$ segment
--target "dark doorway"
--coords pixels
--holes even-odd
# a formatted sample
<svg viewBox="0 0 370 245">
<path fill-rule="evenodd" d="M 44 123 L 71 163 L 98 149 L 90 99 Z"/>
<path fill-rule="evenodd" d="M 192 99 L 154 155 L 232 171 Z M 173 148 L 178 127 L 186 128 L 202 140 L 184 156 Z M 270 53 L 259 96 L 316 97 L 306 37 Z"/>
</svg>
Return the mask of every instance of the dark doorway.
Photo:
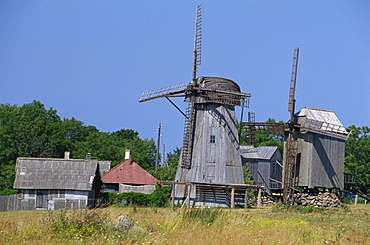
<svg viewBox="0 0 370 245">
<path fill-rule="evenodd" d="M 36 193 L 36 209 L 47 209 L 47 206 L 48 190 L 37 190 Z"/>
</svg>

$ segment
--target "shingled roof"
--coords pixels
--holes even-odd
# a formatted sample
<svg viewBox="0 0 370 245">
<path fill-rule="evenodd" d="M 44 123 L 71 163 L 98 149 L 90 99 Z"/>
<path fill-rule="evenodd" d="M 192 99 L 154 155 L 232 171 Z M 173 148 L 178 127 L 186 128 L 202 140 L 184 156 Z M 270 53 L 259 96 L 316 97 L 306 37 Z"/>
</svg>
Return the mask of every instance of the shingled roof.
<svg viewBox="0 0 370 245">
<path fill-rule="evenodd" d="M 16 178 L 14 184 L 14 189 L 53 189 L 76 190 L 91 190 L 93 182 L 95 177 L 98 164 L 98 160 L 70 159 L 48 158 L 31 158 L 21 157 L 17 159 L 16 170 Z"/>
<path fill-rule="evenodd" d="M 321 134 L 327 135 L 332 137 L 347 140 L 352 130 L 345 128 L 334 113 L 333 111 L 324 110 L 305 107 L 294 115 L 298 118 L 298 122 L 301 126 L 301 131 L 304 130 Z"/>
<path fill-rule="evenodd" d="M 259 146 L 257 147 L 241 145 L 240 147 L 240 151 L 243 158 L 248 159 L 255 159 L 270 160 L 278 149 L 278 147 L 276 146 Z"/>
<path fill-rule="evenodd" d="M 102 183 L 119 183 L 124 184 L 145 185 L 155 185 L 157 180 L 157 179 L 140 166 L 135 162 L 130 159 L 127 159 L 122 162 L 113 168 L 102 176 Z"/>
</svg>

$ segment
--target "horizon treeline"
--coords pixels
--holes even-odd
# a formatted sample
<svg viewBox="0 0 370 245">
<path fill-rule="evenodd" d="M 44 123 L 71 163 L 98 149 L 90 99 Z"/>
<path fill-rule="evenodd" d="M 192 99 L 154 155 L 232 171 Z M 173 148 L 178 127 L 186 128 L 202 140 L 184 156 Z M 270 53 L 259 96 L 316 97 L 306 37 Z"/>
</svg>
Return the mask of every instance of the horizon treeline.
<svg viewBox="0 0 370 245">
<path fill-rule="evenodd" d="M 87 153 L 91 153 L 92 159 L 106 160 L 111 162 L 112 167 L 124 160 L 125 150 L 130 149 L 133 160 L 140 164 L 143 168 L 149 170 L 154 168 L 156 151 L 154 139 L 141 139 L 138 132 L 131 129 L 123 129 L 113 132 L 101 132 L 94 126 L 89 126 L 78 120 L 72 117 L 71 119 L 66 118 L 62 119 L 57 115 L 57 111 L 52 108 L 48 109 L 39 101 L 33 101 L 34 102 L 22 106 L 2 104 L 0 106 L 0 194 L 3 191 L 12 190 L 15 174 L 15 170 L 16 158 L 21 157 L 63 158 L 65 151 L 70 151 L 71 158 L 78 159 L 85 159 Z"/>
<path fill-rule="evenodd" d="M 70 151 L 72 159 L 84 159 L 87 153 L 91 153 L 92 159 L 111 161 L 112 167 L 123 161 L 126 149 L 130 149 L 133 160 L 159 180 L 174 180 L 181 149 L 177 148 L 172 152 L 167 154 L 165 163 L 155 170 L 156 148 L 154 139 L 141 139 L 138 132 L 132 129 L 123 129 L 113 132 L 101 132 L 94 126 L 90 126 L 72 117 L 71 119 L 65 118 L 61 119 L 53 108 L 48 109 L 39 101 L 34 100 L 34 102 L 20 106 L 7 104 L 0 104 L 0 196 L 17 192 L 11 188 L 14 182 L 16 158 L 21 157 L 64 158 L 64 151 Z M 351 169 L 346 168 L 345 172 L 355 172 L 361 181 L 360 185 L 370 185 L 370 130 L 368 126 L 357 127 L 353 126 L 348 127 L 354 130 L 346 142 L 345 155 L 345 162 Z M 282 153 L 284 142 L 283 136 L 261 134 L 256 136 L 256 145 L 277 146 Z M 242 128 L 240 144 L 248 144 L 248 134 Z M 276 122 L 269 118 L 267 122 Z"/>
</svg>

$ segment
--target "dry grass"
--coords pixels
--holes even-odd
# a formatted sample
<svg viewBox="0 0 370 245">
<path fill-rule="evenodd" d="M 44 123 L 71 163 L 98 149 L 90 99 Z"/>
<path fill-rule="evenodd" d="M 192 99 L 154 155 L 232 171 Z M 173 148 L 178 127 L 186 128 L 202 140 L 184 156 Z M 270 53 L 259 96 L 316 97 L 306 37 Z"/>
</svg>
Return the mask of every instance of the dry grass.
<svg viewBox="0 0 370 245">
<path fill-rule="evenodd" d="M 109 213 L 106 221 L 114 223 L 117 216 L 123 215 L 127 217 L 133 225 L 143 228 L 126 231 L 111 230 L 99 233 L 93 237 L 64 237 L 53 233 L 48 220 L 49 211 L 17 211 L 0 213 L 0 244 L 126 244 L 370 244 L 370 206 L 358 205 L 345 210 L 304 213 L 283 210 L 274 212 L 270 208 L 256 209 L 221 209 L 214 213 L 210 212 L 206 213 L 193 213 L 189 210 L 185 209 L 172 210 L 171 208 L 132 208 L 110 207 L 100 211 Z M 61 211 L 53 211 L 51 215 L 59 215 Z M 76 215 L 75 211 L 70 211 L 69 215 Z M 208 215 L 214 215 L 209 219 Z"/>
</svg>

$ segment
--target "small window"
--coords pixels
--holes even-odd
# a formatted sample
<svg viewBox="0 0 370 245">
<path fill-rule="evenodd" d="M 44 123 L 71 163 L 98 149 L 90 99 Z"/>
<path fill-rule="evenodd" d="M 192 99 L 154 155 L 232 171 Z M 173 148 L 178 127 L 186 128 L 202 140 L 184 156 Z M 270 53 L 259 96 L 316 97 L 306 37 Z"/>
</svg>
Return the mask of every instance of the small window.
<svg viewBox="0 0 370 245">
<path fill-rule="evenodd" d="M 210 138 L 210 143 L 215 143 L 215 135 L 211 135 Z"/>
<path fill-rule="evenodd" d="M 26 168 L 21 168 L 20 171 L 19 175 L 26 175 Z"/>
</svg>

